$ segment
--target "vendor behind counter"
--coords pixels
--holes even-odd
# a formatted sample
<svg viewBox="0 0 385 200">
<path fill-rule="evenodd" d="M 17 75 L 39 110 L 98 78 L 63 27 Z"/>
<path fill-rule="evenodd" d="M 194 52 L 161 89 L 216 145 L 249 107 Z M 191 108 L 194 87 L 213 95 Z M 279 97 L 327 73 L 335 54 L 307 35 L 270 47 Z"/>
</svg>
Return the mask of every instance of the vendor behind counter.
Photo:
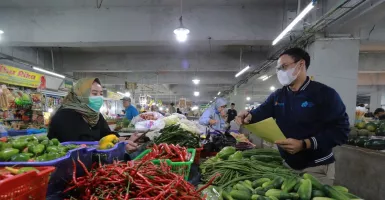
<svg viewBox="0 0 385 200">
<path fill-rule="evenodd" d="M 62 104 L 54 114 L 49 125 L 48 137 L 51 139 L 56 137 L 60 142 L 75 141 L 97 141 L 109 134 L 113 133 L 110 129 L 105 119 L 99 111 L 103 103 L 103 91 L 100 80 L 97 78 L 85 78 L 79 80 L 76 84 L 64 99 Z M 136 149 L 138 145 L 132 141 L 128 141 L 126 148 L 127 151 L 132 151 Z"/>
<path fill-rule="evenodd" d="M 218 98 L 211 106 L 212 107 L 207 108 L 200 118 L 199 121 L 200 124 L 206 126 L 212 126 L 214 129 L 219 130 L 224 130 L 226 127 L 227 114 L 225 109 L 227 104 L 226 100 L 222 98 Z"/>
</svg>

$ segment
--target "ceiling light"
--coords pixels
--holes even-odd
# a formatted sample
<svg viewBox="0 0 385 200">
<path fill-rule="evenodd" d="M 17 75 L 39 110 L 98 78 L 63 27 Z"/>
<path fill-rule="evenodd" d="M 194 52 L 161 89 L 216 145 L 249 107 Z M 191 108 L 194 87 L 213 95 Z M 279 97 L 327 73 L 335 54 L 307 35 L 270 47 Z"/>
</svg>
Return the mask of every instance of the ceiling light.
<svg viewBox="0 0 385 200">
<path fill-rule="evenodd" d="M 131 93 L 130 95 L 130 92 L 123 93 L 121 92 L 116 92 L 119 94 L 126 97 L 130 97 Z"/>
<path fill-rule="evenodd" d="M 269 77 L 266 75 L 262 75 L 264 76 L 260 76 L 258 79 L 260 79 L 262 80 Z"/>
<path fill-rule="evenodd" d="M 197 110 L 198 108 L 198 106 L 194 106 L 190 109 L 193 110 Z"/>
<path fill-rule="evenodd" d="M 64 75 L 58 74 L 54 72 L 53 72 L 40 68 L 32 66 L 34 67 L 31 67 L 35 70 L 48 74 L 61 78 L 65 79 L 64 78 L 66 77 Z"/>
<path fill-rule="evenodd" d="M 215 100 L 217 97 L 214 97 Z"/>
<path fill-rule="evenodd" d="M 212 101 L 209 102 L 212 103 Z"/>
<path fill-rule="evenodd" d="M 246 67 L 236 74 L 235 77 L 237 77 L 244 73 L 246 71 L 251 67 L 247 66 Z"/>
<path fill-rule="evenodd" d="M 53 108 L 48 108 L 48 112 L 51 113 L 53 112 Z"/>
<path fill-rule="evenodd" d="M 197 91 L 195 91 L 194 94 L 194 96 L 199 96 L 200 93 Z"/>
<path fill-rule="evenodd" d="M 287 33 L 293 29 L 296 24 L 306 16 L 306 14 L 310 12 L 314 7 L 314 1 L 312 1 L 295 19 L 284 29 L 272 43 L 272 45 L 276 45 Z"/>
<path fill-rule="evenodd" d="M 220 90 L 217 95 L 220 95 L 221 94 Z"/>
<path fill-rule="evenodd" d="M 200 80 L 198 79 L 193 79 L 192 81 L 195 85 L 199 84 Z"/>
<path fill-rule="evenodd" d="M 267 79 L 271 76 L 266 76 L 266 77 L 261 80 L 263 81 L 267 80 Z"/>
<path fill-rule="evenodd" d="M 272 85 L 270 88 L 271 91 L 274 91 L 275 89 L 274 85 L 273 87 Z"/>
<path fill-rule="evenodd" d="M 162 111 L 163 111 L 163 107 L 160 107 L 159 110 Z"/>
<path fill-rule="evenodd" d="M 0 35 L 5 33 L 4 32 L 4 31 L 0 30 Z"/>
<path fill-rule="evenodd" d="M 249 109 L 247 108 L 249 107 L 245 107 L 245 110 Z"/>
<path fill-rule="evenodd" d="M 125 94 L 121 92 L 116 92 L 119 94 L 123 96 L 125 96 Z"/>
<path fill-rule="evenodd" d="M 176 39 L 180 42 L 185 42 L 187 40 L 187 36 L 190 32 L 191 31 L 183 26 L 182 15 L 179 19 L 180 22 L 180 26 L 174 30 L 174 34 L 176 35 Z"/>
<path fill-rule="evenodd" d="M 249 97 L 247 97 L 246 100 L 249 101 L 252 99 Z"/>
</svg>

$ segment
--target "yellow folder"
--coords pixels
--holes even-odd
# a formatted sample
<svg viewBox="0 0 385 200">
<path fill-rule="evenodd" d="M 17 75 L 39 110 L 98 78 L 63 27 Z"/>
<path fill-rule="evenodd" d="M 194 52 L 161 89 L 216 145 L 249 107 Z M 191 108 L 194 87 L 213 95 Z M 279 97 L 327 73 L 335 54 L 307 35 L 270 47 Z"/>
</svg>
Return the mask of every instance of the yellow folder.
<svg viewBox="0 0 385 200">
<path fill-rule="evenodd" d="M 285 137 L 273 118 L 272 119 L 271 117 L 257 123 L 246 125 L 244 127 L 251 132 L 261 138 L 268 142 L 273 143 L 278 140 L 282 140 L 287 138 Z"/>
</svg>

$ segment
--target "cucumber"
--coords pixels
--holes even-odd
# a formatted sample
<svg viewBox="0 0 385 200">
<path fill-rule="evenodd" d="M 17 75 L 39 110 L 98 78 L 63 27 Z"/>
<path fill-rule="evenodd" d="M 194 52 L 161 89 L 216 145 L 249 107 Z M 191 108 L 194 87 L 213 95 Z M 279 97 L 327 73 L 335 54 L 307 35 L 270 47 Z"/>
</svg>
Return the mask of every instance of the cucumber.
<svg viewBox="0 0 385 200">
<path fill-rule="evenodd" d="M 257 200 L 260 195 L 254 194 L 253 194 L 251 198 L 251 200 Z"/>
<path fill-rule="evenodd" d="M 295 186 L 297 183 L 297 179 L 294 177 L 289 178 L 285 179 L 285 180 L 281 187 L 282 191 L 287 192 L 293 191 L 292 190 Z"/>
<path fill-rule="evenodd" d="M 299 188 L 297 193 L 298 193 L 301 200 L 309 200 L 311 199 L 312 189 L 312 182 L 310 180 L 306 179 L 301 183 L 301 184 Z"/>
<path fill-rule="evenodd" d="M 346 196 L 351 199 L 363 199 L 353 194 L 346 192 L 345 192 L 339 191 Z"/>
<path fill-rule="evenodd" d="M 271 181 L 264 182 L 262 185 L 263 189 L 264 188 L 268 186 L 273 184 L 273 183 L 272 179 Z"/>
<path fill-rule="evenodd" d="M 222 196 L 224 200 L 235 200 L 229 195 L 231 194 L 227 193 L 224 189 L 222 192 Z"/>
<path fill-rule="evenodd" d="M 272 196 L 268 196 L 269 200 L 280 200 L 276 197 Z"/>
<path fill-rule="evenodd" d="M 316 197 L 324 197 L 327 195 L 321 190 L 313 190 L 312 192 L 312 196 L 313 198 Z"/>
<path fill-rule="evenodd" d="M 254 189 L 253 189 L 251 185 L 247 184 L 246 181 L 242 181 L 244 182 L 240 181 L 239 184 L 243 185 L 245 187 L 251 191 L 249 192 L 253 192 Z"/>
<path fill-rule="evenodd" d="M 311 200 L 334 200 L 336 199 L 325 197 L 315 197 Z"/>
<path fill-rule="evenodd" d="M 251 188 L 252 186 L 252 182 L 249 180 L 245 180 L 244 183 L 250 186 Z"/>
<path fill-rule="evenodd" d="M 295 192 L 298 191 L 299 188 L 304 179 L 300 179 L 296 184 L 293 189 Z"/>
<path fill-rule="evenodd" d="M 279 199 L 289 199 L 293 197 L 288 193 L 278 189 L 271 189 L 269 190 L 265 193 L 265 196 L 271 197 L 271 196 L 275 197 Z"/>
<path fill-rule="evenodd" d="M 254 181 L 253 180 L 252 187 L 254 188 L 258 188 L 256 187 L 262 186 L 263 183 L 271 181 L 269 178 L 260 178 L 258 179 Z"/>
<path fill-rule="evenodd" d="M 311 174 L 305 173 L 304 175 L 303 173 L 303 178 L 311 181 L 312 185 L 315 189 L 322 190 L 323 188 L 323 184 L 322 184 L 313 176 Z"/>
<path fill-rule="evenodd" d="M 247 187 L 241 183 L 237 183 L 235 186 L 235 189 L 237 190 L 251 192 L 253 191 L 251 190 Z"/>
<path fill-rule="evenodd" d="M 349 192 L 348 188 L 347 188 L 343 186 L 336 185 L 331 187 L 333 187 L 333 188 L 339 191 L 344 192 Z"/>
<path fill-rule="evenodd" d="M 333 198 L 337 200 L 350 200 L 350 198 L 344 195 L 344 194 L 339 191 L 335 189 L 331 186 L 327 185 L 324 185 L 323 188 L 323 190 L 327 196 Z"/>
<path fill-rule="evenodd" d="M 230 196 L 235 199 L 240 200 L 250 200 L 251 198 L 251 194 L 249 192 L 245 191 L 235 190 L 233 190 L 230 192 Z"/>
<path fill-rule="evenodd" d="M 288 193 L 291 195 L 291 199 L 294 200 L 298 200 L 299 199 L 299 195 L 296 193 Z"/>
<path fill-rule="evenodd" d="M 276 177 L 273 181 L 273 188 L 277 189 L 280 188 L 281 188 L 282 183 L 283 185 L 284 179 L 281 177 Z"/>
</svg>

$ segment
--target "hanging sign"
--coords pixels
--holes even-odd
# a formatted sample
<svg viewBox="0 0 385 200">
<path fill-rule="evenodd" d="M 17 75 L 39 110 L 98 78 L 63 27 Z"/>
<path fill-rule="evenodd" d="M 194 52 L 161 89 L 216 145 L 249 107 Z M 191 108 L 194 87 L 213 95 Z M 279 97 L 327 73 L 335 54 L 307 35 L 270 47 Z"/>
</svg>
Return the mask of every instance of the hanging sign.
<svg viewBox="0 0 385 200">
<path fill-rule="evenodd" d="M 46 81 L 44 75 L 33 72 L 30 71 L 17 68 L 6 65 L 0 64 L 0 82 L 14 85 L 27 87 L 45 89 L 46 85 Z"/>
<path fill-rule="evenodd" d="M 64 80 L 64 87 L 68 89 L 72 89 L 73 86 L 73 82 L 69 80 Z"/>
</svg>

